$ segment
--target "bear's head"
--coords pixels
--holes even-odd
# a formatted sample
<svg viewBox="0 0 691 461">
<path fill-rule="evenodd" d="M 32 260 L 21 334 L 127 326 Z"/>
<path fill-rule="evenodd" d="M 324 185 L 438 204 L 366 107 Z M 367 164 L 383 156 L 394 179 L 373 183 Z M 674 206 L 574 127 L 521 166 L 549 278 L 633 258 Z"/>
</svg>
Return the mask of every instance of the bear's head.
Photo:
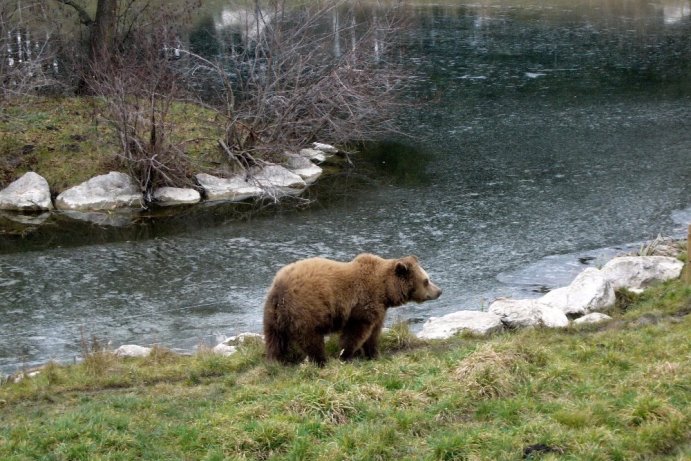
<svg viewBox="0 0 691 461">
<path fill-rule="evenodd" d="M 398 286 L 402 295 L 402 304 L 409 301 L 414 301 L 418 303 L 437 299 L 442 294 L 442 290 L 430 280 L 429 276 L 425 270 L 421 267 L 415 256 L 408 256 L 395 261 L 394 271 Z"/>
</svg>

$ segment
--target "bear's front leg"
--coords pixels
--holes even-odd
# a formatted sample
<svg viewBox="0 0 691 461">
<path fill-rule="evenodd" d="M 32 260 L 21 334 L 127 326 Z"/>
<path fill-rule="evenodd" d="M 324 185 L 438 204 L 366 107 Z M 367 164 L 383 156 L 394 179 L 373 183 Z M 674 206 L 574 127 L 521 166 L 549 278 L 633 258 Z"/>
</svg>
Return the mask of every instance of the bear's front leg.
<svg viewBox="0 0 691 461">
<path fill-rule="evenodd" d="M 383 318 L 379 321 L 373 327 L 368 338 L 366 340 L 362 346 L 364 356 L 368 359 L 374 359 L 378 358 L 379 354 L 378 343 L 379 338 L 383 325 Z"/>
<path fill-rule="evenodd" d="M 362 347 L 371 332 L 373 325 L 368 323 L 362 323 L 355 321 L 349 321 L 344 328 L 340 337 L 340 343 L 341 351 L 340 356 L 341 360 L 348 361 L 352 359 L 357 351 Z"/>
</svg>

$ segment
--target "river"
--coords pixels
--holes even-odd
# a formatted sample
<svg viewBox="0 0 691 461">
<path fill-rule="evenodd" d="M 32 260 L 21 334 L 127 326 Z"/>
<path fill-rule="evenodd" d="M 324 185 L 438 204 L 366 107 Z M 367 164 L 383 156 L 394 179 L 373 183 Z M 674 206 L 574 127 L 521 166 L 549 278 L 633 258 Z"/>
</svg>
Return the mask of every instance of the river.
<svg viewBox="0 0 691 461">
<path fill-rule="evenodd" d="M 498 296 L 536 296 L 543 290 L 566 284 L 584 266 L 578 259 L 592 255 L 594 266 L 625 247 L 661 234 L 682 236 L 691 217 L 691 10 L 688 2 L 582 2 L 494 2 L 410 7 L 415 20 L 406 35 L 399 59 L 414 74 L 409 99 L 417 103 L 400 117 L 407 136 L 396 136 L 355 158 L 356 168 L 323 180 L 311 193 L 316 202 L 305 208 L 277 207 L 239 219 L 227 216 L 223 207 L 191 214 L 160 227 L 146 223 L 124 232 L 85 226 L 69 235 L 39 243 L 5 242 L 0 257 L 0 371 L 7 373 L 52 359 L 69 362 L 79 355 L 81 338 L 96 337 L 114 347 L 124 343 L 154 344 L 185 350 L 245 331 L 261 331 L 262 300 L 276 270 L 295 259 L 317 256 L 346 260 L 365 250 L 391 258 L 414 253 L 445 293 L 438 301 L 398 308 L 389 313 L 389 319 L 409 320 L 416 329 L 423 319 L 461 309 L 481 309 Z"/>
</svg>

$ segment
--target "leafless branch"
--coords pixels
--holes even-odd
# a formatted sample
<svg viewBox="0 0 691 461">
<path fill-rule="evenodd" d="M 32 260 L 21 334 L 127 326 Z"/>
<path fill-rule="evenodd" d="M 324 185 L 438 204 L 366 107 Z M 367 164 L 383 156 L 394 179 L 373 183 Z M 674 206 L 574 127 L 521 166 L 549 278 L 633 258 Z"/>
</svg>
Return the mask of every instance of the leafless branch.
<svg viewBox="0 0 691 461">
<path fill-rule="evenodd" d="M 77 13 L 80 19 L 80 23 L 88 27 L 93 25 L 94 21 L 86 10 L 78 3 L 71 0 L 55 0 L 58 2 L 69 6 L 73 8 Z"/>
<path fill-rule="evenodd" d="M 199 73 L 213 74 L 220 83 L 217 93 L 221 94 L 217 108 L 226 120 L 226 148 L 233 152 L 246 152 L 261 156 L 295 148 L 320 138 L 336 144 L 371 138 L 393 129 L 392 112 L 398 108 L 396 97 L 400 85 L 399 70 L 386 60 L 386 51 L 395 37 L 397 23 L 391 10 L 381 9 L 374 18 L 361 14 L 355 2 L 329 1 L 307 2 L 301 6 L 286 9 L 284 2 L 255 0 L 252 10 L 236 12 L 244 19 L 241 30 L 244 41 L 243 51 L 228 60 L 211 61 L 188 51 L 189 76 L 199 77 Z"/>
</svg>

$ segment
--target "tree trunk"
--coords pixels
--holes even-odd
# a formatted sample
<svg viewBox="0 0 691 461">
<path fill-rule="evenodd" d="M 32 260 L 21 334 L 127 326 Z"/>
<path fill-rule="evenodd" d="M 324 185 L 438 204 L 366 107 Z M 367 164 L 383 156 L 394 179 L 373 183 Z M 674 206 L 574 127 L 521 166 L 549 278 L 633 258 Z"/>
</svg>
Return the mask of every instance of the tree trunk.
<svg viewBox="0 0 691 461">
<path fill-rule="evenodd" d="M 55 0 L 73 8 L 79 16 L 80 23 L 81 23 L 90 29 L 90 37 L 88 55 L 88 66 L 93 67 L 107 61 L 114 45 L 117 26 L 117 14 L 118 0 L 98 0 L 97 5 L 96 13 L 93 19 L 80 3 L 70 0 Z M 76 89 L 77 94 L 85 94 L 89 93 L 89 89 L 86 76 L 82 76 L 80 79 Z M 84 73 L 89 74 L 88 67 Z"/>
<path fill-rule="evenodd" d="M 91 61 L 92 65 L 103 59 L 107 59 L 111 49 L 114 45 L 114 40 L 117 24 L 117 0 L 98 0 L 96 13 L 94 23 L 92 26 L 90 41 Z"/>
<path fill-rule="evenodd" d="M 115 33 L 117 25 L 118 0 L 98 0 L 96 7 L 96 15 L 93 20 L 89 14 L 82 5 L 72 0 L 55 0 L 73 8 L 79 16 L 79 21 L 87 27 L 91 29 L 89 35 L 89 58 L 92 64 L 99 59 L 106 57 L 109 51 L 114 46 L 115 40 Z"/>
</svg>

